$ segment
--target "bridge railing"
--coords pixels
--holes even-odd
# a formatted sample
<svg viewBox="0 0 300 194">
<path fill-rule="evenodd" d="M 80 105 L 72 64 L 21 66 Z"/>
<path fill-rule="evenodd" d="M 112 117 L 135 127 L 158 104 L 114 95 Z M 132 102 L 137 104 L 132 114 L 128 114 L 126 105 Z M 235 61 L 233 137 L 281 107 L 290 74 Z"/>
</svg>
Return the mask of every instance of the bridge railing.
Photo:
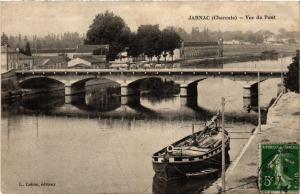
<svg viewBox="0 0 300 194">
<path fill-rule="evenodd" d="M 41 69 L 23 70 L 19 70 L 15 72 L 18 73 L 44 73 L 42 74 L 49 73 L 99 73 L 109 73 L 109 74 L 113 73 L 124 74 L 122 73 L 129 74 L 155 74 L 157 75 L 161 73 L 163 74 L 167 74 L 172 75 L 170 74 L 183 75 L 181 74 L 187 75 L 212 74 L 216 75 L 227 74 L 237 75 L 237 74 L 241 75 L 256 74 L 260 72 L 264 74 L 277 75 L 282 73 L 286 75 L 287 71 L 283 71 L 280 69 L 262 69 L 258 70 L 237 69 L 236 68 L 232 69 L 201 69 L 197 68 L 197 69 L 186 68 L 184 69 L 137 69 L 133 70 L 127 69 L 122 70 L 114 69 Z"/>
<path fill-rule="evenodd" d="M 257 68 L 147 68 L 131 69 L 129 68 L 123 69 L 107 68 L 103 69 L 97 68 L 99 69 L 93 68 L 43 68 L 33 68 L 29 69 L 25 69 L 21 70 L 22 69 L 18 69 L 15 71 L 45 71 L 49 72 L 54 71 L 66 71 L 91 72 L 102 72 L 100 71 L 106 72 L 110 72 L 108 71 L 115 72 L 138 72 L 142 71 L 149 72 L 167 72 L 165 71 L 175 72 L 179 71 L 186 72 L 194 72 L 192 71 L 199 72 L 197 71 L 206 72 L 271 72 L 284 72 L 284 73 L 288 72 L 288 69 L 272 68 L 273 69 Z"/>
<path fill-rule="evenodd" d="M 130 68 L 77 68 L 57 67 L 38 67 L 36 66 L 31 68 L 17 69 L 15 69 L 19 71 L 26 70 L 76 70 L 80 71 L 81 70 L 85 71 L 92 70 L 90 71 L 97 70 L 110 70 L 129 71 L 149 70 L 153 71 L 168 70 L 178 70 L 187 69 L 191 70 L 191 71 L 200 69 L 202 70 L 206 70 L 210 71 L 211 70 L 219 70 L 221 69 L 225 71 L 229 71 L 231 70 L 238 71 L 280 71 L 287 72 L 289 68 L 285 67 L 284 68 L 278 67 L 268 67 L 242 66 L 238 66 L 236 67 L 232 65 L 230 66 L 213 68 L 209 68 L 203 67 L 199 68 L 191 67 L 162 67 L 158 68 L 152 67 Z"/>
</svg>

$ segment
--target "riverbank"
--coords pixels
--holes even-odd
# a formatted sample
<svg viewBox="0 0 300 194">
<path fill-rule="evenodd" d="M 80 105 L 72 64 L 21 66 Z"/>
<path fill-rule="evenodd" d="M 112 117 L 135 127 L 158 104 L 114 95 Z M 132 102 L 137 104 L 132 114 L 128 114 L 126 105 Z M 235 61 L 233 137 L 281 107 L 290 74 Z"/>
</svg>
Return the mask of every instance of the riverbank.
<svg viewBox="0 0 300 194">
<path fill-rule="evenodd" d="M 276 54 L 271 55 L 259 54 L 244 54 L 242 55 L 232 56 L 228 56 L 213 58 L 192 59 L 188 59 L 183 61 L 182 63 L 182 67 L 194 67 L 203 68 L 201 67 L 210 68 L 223 68 L 221 67 L 225 64 L 231 63 L 248 62 L 255 61 L 274 60 L 278 60 L 279 56 Z M 290 56 L 288 55 L 283 55 L 286 56 Z"/>
<path fill-rule="evenodd" d="M 260 44 L 254 45 L 256 44 L 244 45 L 225 45 L 227 44 L 223 45 L 223 55 L 226 56 L 238 56 L 247 54 L 250 55 L 254 55 L 263 53 L 265 51 L 276 51 L 277 53 L 281 53 L 284 55 L 294 55 L 295 51 L 299 48 L 300 45 L 298 44 L 280 44 L 276 45 L 270 44 Z"/>
<path fill-rule="evenodd" d="M 226 194 L 238 194 L 240 193 L 255 194 L 259 193 L 257 182 L 258 178 L 259 160 L 259 152 L 258 147 L 259 143 L 276 142 L 274 143 L 295 142 L 300 142 L 300 123 L 299 118 L 300 112 L 299 108 L 300 102 L 300 94 L 290 92 L 281 96 L 279 100 L 275 101 L 273 105 L 270 108 L 267 117 L 267 124 L 262 126 L 262 130 L 260 134 L 257 129 L 246 145 L 238 157 L 234 159 L 232 163 L 226 172 Z M 203 193 L 209 194 L 218 193 L 221 181 L 220 179 Z"/>
</svg>

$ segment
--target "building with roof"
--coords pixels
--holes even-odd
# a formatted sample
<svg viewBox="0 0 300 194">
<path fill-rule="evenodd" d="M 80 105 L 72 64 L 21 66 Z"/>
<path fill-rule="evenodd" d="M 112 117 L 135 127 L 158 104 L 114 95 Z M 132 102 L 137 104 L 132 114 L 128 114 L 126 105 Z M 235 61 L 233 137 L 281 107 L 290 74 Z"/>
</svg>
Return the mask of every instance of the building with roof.
<svg viewBox="0 0 300 194">
<path fill-rule="evenodd" d="M 182 59 L 204 58 L 213 57 L 222 57 L 223 55 L 223 40 L 221 39 L 217 42 L 182 42 L 181 48 L 181 52 L 180 54 Z"/>
<path fill-rule="evenodd" d="M 32 56 L 28 56 L 21 53 L 19 55 L 19 61 L 17 69 L 32 69 L 32 68 L 34 64 L 34 58 Z"/>
<path fill-rule="evenodd" d="M 52 69 L 67 68 L 67 66 L 68 58 L 66 56 L 62 55 L 60 56 L 47 56 L 49 57 L 42 56 L 38 56 L 34 57 L 34 68 L 45 69 Z"/>
<path fill-rule="evenodd" d="M 6 72 L 13 69 L 28 69 L 32 68 L 34 60 L 32 56 L 28 56 L 21 53 L 20 53 L 18 48 L 12 48 L 6 45 L 2 46 L 1 47 L 1 73 Z"/>
<path fill-rule="evenodd" d="M 12 69 L 17 66 L 18 63 L 19 53 L 15 48 L 11 48 L 6 45 L 5 46 L 1 46 L 1 73 L 6 72 Z"/>
<path fill-rule="evenodd" d="M 33 49 L 32 55 L 35 56 L 40 56 L 49 57 L 54 56 L 65 55 L 71 59 L 75 58 L 74 57 L 74 55 L 95 55 L 93 54 L 104 56 L 106 57 L 108 55 L 109 49 L 109 45 L 79 45 L 75 48 L 65 48 L 59 49 L 61 48 L 42 49 Z"/>
<path fill-rule="evenodd" d="M 105 57 L 101 55 L 74 55 L 73 59 L 69 61 L 68 60 L 67 67 L 70 68 L 86 68 L 99 69 L 103 69 L 107 68 L 106 57 Z"/>
</svg>

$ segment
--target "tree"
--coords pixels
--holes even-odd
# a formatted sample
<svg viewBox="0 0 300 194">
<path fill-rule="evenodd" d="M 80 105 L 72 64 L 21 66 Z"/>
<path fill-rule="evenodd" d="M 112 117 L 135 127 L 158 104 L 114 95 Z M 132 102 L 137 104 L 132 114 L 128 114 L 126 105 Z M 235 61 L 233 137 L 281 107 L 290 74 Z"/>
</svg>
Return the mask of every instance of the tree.
<svg viewBox="0 0 300 194">
<path fill-rule="evenodd" d="M 178 34 L 181 38 L 182 39 L 186 41 L 190 41 L 191 40 L 190 36 L 191 35 L 187 33 L 183 28 L 179 27 L 180 28 L 174 28 L 176 29 L 173 28 Z"/>
<path fill-rule="evenodd" d="M 174 29 L 169 28 L 162 30 L 162 38 L 161 42 L 162 51 L 164 52 L 163 56 L 164 56 L 166 62 L 167 51 L 168 52 L 172 57 L 173 58 L 174 51 L 175 49 L 180 47 L 181 38 L 180 37 L 175 31 Z"/>
<path fill-rule="evenodd" d="M 87 36 L 85 40 L 85 44 L 108 44 L 110 45 L 109 54 L 109 59 L 113 60 L 114 59 L 116 58 L 118 53 L 124 50 L 125 47 L 128 46 L 130 34 L 130 30 L 129 28 L 122 18 L 113 14 L 113 12 L 106 11 L 105 13 L 101 13 L 97 15 L 94 19 L 87 32 Z"/>
<path fill-rule="evenodd" d="M 3 32 L 1 38 L 1 46 L 8 45 L 8 39 L 7 35 Z"/>
<path fill-rule="evenodd" d="M 41 49 L 42 45 L 41 44 L 41 40 L 39 39 L 37 39 L 36 44 L 36 49 Z"/>
<path fill-rule="evenodd" d="M 289 70 L 284 80 L 285 87 L 291 91 L 293 91 L 299 93 L 299 50 L 296 50 L 297 53 L 295 57 L 293 57 L 293 62 L 289 65 L 288 70 Z"/>
<path fill-rule="evenodd" d="M 162 35 L 161 30 L 158 36 L 158 40 L 155 42 L 154 47 L 154 55 L 156 56 L 157 60 L 158 64 L 159 63 L 161 55 L 162 51 L 163 53 L 162 40 Z"/>
<path fill-rule="evenodd" d="M 23 47 L 22 38 L 21 34 L 18 35 L 18 40 L 17 47 L 19 48 Z"/>
<path fill-rule="evenodd" d="M 143 51 L 142 50 L 141 45 L 138 38 L 136 33 L 131 33 L 130 37 L 129 46 L 127 52 L 128 52 L 128 56 L 137 57 L 141 54 L 142 54 Z"/>
<path fill-rule="evenodd" d="M 28 38 L 26 34 L 24 37 L 24 38 L 23 42 L 27 44 L 28 42 Z"/>
<path fill-rule="evenodd" d="M 137 42 L 138 40 L 139 49 L 141 49 L 141 53 L 143 53 L 148 56 L 151 62 L 153 56 L 157 56 L 161 54 L 162 50 L 161 49 L 160 42 L 161 44 L 161 35 L 162 35 L 158 25 L 140 25 L 137 31 L 136 40 Z"/>
<path fill-rule="evenodd" d="M 28 41 L 26 44 L 25 51 L 26 55 L 31 56 L 32 55 L 31 50 L 30 44 Z"/>
<path fill-rule="evenodd" d="M 25 55 L 30 56 L 32 55 L 31 52 L 30 44 L 31 43 L 27 42 L 25 48 L 26 49 L 20 48 L 19 52 L 20 50 L 20 54 L 21 53 Z"/>
</svg>

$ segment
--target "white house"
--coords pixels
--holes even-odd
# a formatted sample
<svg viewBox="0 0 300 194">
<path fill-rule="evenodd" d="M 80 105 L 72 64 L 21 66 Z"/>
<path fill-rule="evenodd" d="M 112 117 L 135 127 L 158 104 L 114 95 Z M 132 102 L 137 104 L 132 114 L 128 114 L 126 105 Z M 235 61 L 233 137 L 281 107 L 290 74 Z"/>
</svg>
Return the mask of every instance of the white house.
<svg viewBox="0 0 300 194">
<path fill-rule="evenodd" d="M 79 58 L 74 58 L 76 59 L 73 59 L 69 61 L 68 62 L 68 68 L 92 68 L 92 63 L 89 61 Z"/>
<path fill-rule="evenodd" d="M 68 62 L 68 68 L 91 68 L 95 69 L 95 68 L 99 69 L 100 68 L 102 69 L 107 68 L 106 58 L 101 55 L 74 55 L 74 59 L 73 59 Z"/>
<path fill-rule="evenodd" d="M 230 40 L 226 41 L 223 41 L 223 44 L 226 45 L 236 45 L 241 44 L 241 41 L 237 40 Z"/>
<path fill-rule="evenodd" d="M 266 38 L 265 37 L 264 42 L 266 44 L 274 44 L 278 41 L 277 40 L 274 36 L 270 36 Z"/>
<path fill-rule="evenodd" d="M 97 55 L 107 56 L 107 55 L 109 51 L 109 45 L 79 45 L 75 48 L 61 48 L 41 49 L 33 49 L 32 54 L 34 56 L 42 56 L 46 57 L 57 56 L 64 54 L 70 58 L 70 59 L 74 58 L 75 55 L 91 55 L 95 54 L 96 51 Z"/>
</svg>

